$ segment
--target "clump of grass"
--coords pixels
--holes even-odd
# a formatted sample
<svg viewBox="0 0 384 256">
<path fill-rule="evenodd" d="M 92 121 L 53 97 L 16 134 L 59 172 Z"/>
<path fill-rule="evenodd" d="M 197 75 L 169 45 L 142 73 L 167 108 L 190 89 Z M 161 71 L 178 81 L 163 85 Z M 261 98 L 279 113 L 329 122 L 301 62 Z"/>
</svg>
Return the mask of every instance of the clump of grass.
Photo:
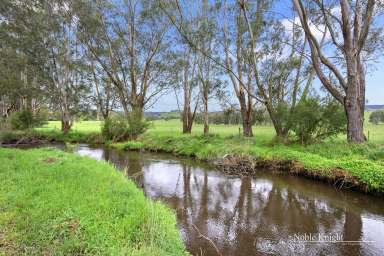
<svg viewBox="0 0 384 256">
<path fill-rule="evenodd" d="M 97 162 L 88 158 L 84 158 L 63 152 L 45 149 L 23 151 L 16 149 L 0 149 L 0 225 L 4 242 L 8 244 L 7 253 L 14 255 L 43 255 L 47 254 L 64 255 L 184 255 L 185 250 L 176 227 L 175 217 L 170 210 L 161 204 L 145 198 L 142 192 L 130 181 L 126 179 L 111 166 L 104 162 Z"/>
</svg>

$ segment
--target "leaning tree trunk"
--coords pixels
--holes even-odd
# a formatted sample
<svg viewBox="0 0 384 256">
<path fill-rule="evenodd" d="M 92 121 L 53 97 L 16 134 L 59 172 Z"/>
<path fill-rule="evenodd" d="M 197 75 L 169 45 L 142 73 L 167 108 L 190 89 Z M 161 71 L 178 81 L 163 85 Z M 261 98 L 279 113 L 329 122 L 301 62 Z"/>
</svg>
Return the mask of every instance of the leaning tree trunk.
<svg viewBox="0 0 384 256">
<path fill-rule="evenodd" d="M 283 127 L 273 108 L 267 103 L 265 105 L 269 115 L 276 133 L 276 137 L 284 141 L 287 138 L 288 134 L 288 129 L 286 129 Z"/>
</svg>

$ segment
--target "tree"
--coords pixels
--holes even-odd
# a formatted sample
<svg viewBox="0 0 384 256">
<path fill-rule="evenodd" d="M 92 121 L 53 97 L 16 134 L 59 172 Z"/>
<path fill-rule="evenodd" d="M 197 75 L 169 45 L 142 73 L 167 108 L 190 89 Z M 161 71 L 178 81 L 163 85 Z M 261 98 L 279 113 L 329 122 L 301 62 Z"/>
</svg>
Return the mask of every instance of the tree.
<svg viewBox="0 0 384 256">
<path fill-rule="evenodd" d="M 232 18 L 231 24 L 225 23 L 223 27 L 223 40 L 225 56 L 225 63 L 227 68 L 226 72 L 229 77 L 239 103 L 243 129 L 243 135 L 246 137 L 253 137 L 252 124 L 253 126 L 253 105 L 254 100 L 252 96 L 253 91 L 252 74 L 252 70 L 248 64 L 247 66 L 247 41 L 243 39 L 244 35 L 246 32 L 246 27 L 240 13 L 236 12 Z M 225 9 L 226 22 L 231 18 Z M 233 48 L 235 53 L 230 50 Z"/>
<path fill-rule="evenodd" d="M 68 133 L 72 126 L 74 121 L 74 116 L 79 110 L 80 104 L 82 99 L 83 93 L 87 93 L 86 78 L 84 70 L 83 55 L 80 46 L 80 42 L 78 36 L 78 32 L 79 26 L 74 4 L 70 1 L 62 1 L 58 2 L 52 1 L 44 4 L 46 31 L 45 39 L 47 42 L 47 48 L 49 52 L 46 65 L 47 72 L 51 80 L 52 98 L 53 104 L 58 105 L 61 115 L 61 129 L 64 134 Z"/>
<path fill-rule="evenodd" d="M 152 1 L 130 1 L 87 1 L 77 9 L 80 15 L 82 41 L 92 56 L 108 77 L 118 95 L 119 100 L 127 119 L 132 111 L 143 118 L 144 108 L 153 103 L 169 84 L 165 72 L 169 60 L 167 56 L 167 47 L 169 43 L 167 34 L 168 28 L 168 23 L 159 10 L 157 4 Z"/>
<path fill-rule="evenodd" d="M 7 68 L 18 67 L 11 71 L 4 83 L 7 87 L 6 91 L 8 95 L 2 98 L 10 104 L 14 112 L 22 108 L 31 110 L 35 116 L 41 106 L 50 104 L 53 109 L 58 108 L 61 114 L 62 130 L 65 134 L 70 130 L 73 120 L 73 115 L 79 110 L 83 96 L 86 91 L 82 69 L 81 54 L 79 43 L 76 36 L 77 32 L 77 18 L 73 11 L 72 1 L 46 1 L 34 0 L 32 1 L 6 1 L 2 12 L 5 22 L 1 24 L 7 42 L 2 53 L 8 53 L 2 60 Z M 7 116 L 10 108 L 4 111 Z M 15 57 L 10 59 L 11 54 Z M 9 90 L 12 85 L 13 90 Z"/>
<path fill-rule="evenodd" d="M 41 107 L 45 101 L 43 96 L 46 96 L 46 78 L 44 70 L 44 60 L 47 53 L 40 36 L 42 28 L 40 21 L 42 16 L 40 11 L 41 7 L 41 2 L 36 0 L 24 2 L 19 2 L 4 0 L 0 8 L 0 35 L 2 42 L 0 46 L 0 97 L 1 113 L 4 118 L 8 118 L 12 112 L 28 109 L 35 115 L 39 112 Z"/>
<path fill-rule="evenodd" d="M 175 59 L 174 68 L 175 77 L 174 86 L 176 99 L 181 116 L 182 120 L 182 133 L 191 133 L 194 120 L 195 120 L 197 108 L 200 100 L 200 92 L 196 92 L 196 88 L 197 90 L 199 81 L 198 81 L 196 72 L 197 66 L 197 54 L 194 52 L 186 45 L 182 50 L 182 52 L 179 51 L 175 53 Z M 182 112 L 179 103 L 179 93 L 177 93 L 181 90 L 183 98 L 183 109 Z M 195 102 L 193 108 L 191 105 L 193 101 Z M 176 56 L 180 57 L 178 58 Z"/>
<path fill-rule="evenodd" d="M 219 90 L 221 82 L 218 76 L 218 71 L 211 58 L 217 53 L 214 49 L 214 43 L 216 28 L 213 17 L 214 17 L 215 7 L 208 4 L 208 0 L 203 0 L 198 6 L 198 13 L 195 22 L 197 22 L 197 27 L 196 36 L 194 39 L 198 48 L 202 50 L 198 52 L 197 67 L 197 72 L 200 83 L 204 117 L 204 134 L 209 134 L 209 100 L 210 96 Z M 206 55 L 212 56 L 210 58 Z"/>
<path fill-rule="evenodd" d="M 247 64 L 251 69 L 257 90 L 254 95 L 248 88 L 247 90 L 249 95 L 265 105 L 276 132 L 277 137 L 286 139 L 292 127 L 293 120 L 292 120 L 297 104 L 306 98 L 311 87 L 314 76 L 314 72 L 309 61 L 306 57 L 306 40 L 303 39 L 302 34 L 294 20 L 286 20 L 290 25 L 289 29 L 283 25 L 282 21 L 273 17 L 267 17 L 267 13 L 271 5 L 271 1 L 258 1 L 255 5 L 245 1 L 237 1 L 238 11 L 242 14 L 243 26 L 248 35 L 246 44 L 248 47 L 246 53 Z M 323 44 L 326 32 L 323 33 L 321 45 Z"/>
<path fill-rule="evenodd" d="M 338 4 L 332 2 L 326 2 L 318 0 L 308 1 L 308 5 L 315 6 L 319 12 L 309 14 L 309 7 L 305 7 L 302 0 L 293 0 L 293 4 L 299 17 L 302 26 L 310 47 L 312 62 L 317 75 L 323 85 L 331 95 L 343 105 L 346 113 L 347 121 L 347 138 L 349 142 L 356 143 L 365 142 L 364 129 L 365 93 L 365 73 L 366 75 L 365 63 L 376 47 L 374 45 L 379 35 L 372 26 L 376 12 L 375 9 L 375 0 L 360 1 L 358 0 L 354 1 L 340 0 Z M 333 48 L 336 53 L 335 56 L 327 56 L 325 50 L 320 49 L 320 45 L 311 28 L 311 24 L 316 24 L 311 19 L 320 19 L 324 27 L 329 31 Z"/>
<path fill-rule="evenodd" d="M 188 45 L 193 53 L 197 55 L 197 67 L 196 72 L 200 89 L 200 97 L 203 104 L 202 109 L 204 120 L 204 134 L 209 134 L 209 102 L 212 97 L 218 96 L 222 93 L 222 89 L 221 72 L 217 65 L 218 53 L 217 46 L 215 40 L 215 35 L 217 32 L 217 27 L 214 19 L 217 11 L 216 5 L 210 3 L 206 0 L 192 1 L 164 0 L 159 2 L 160 7 L 181 37 L 184 44 Z"/>
<path fill-rule="evenodd" d="M 91 63 L 89 67 L 91 75 L 90 82 L 93 84 L 94 88 L 93 92 L 94 94 L 92 98 L 93 101 L 97 107 L 99 112 L 102 116 L 105 121 L 108 118 L 110 113 L 115 106 L 116 96 L 115 98 L 115 93 L 113 90 L 111 82 L 109 78 L 101 68 L 97 66 L 93 58 L 90 58 L 90 63 Z"/>
</svg>

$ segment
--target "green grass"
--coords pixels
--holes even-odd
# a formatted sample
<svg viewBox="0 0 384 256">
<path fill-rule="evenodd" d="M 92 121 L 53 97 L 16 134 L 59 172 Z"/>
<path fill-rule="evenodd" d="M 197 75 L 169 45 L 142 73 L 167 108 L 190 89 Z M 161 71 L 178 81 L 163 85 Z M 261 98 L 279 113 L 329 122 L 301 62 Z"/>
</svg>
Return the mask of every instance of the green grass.
<svg viewBox="0 0 384 256">
<path fill-rule="evenodd" d="M 182 129 L 182 126 L 179 120 L 174 119 L 169 121 L 161 120 L 151 122 L 150 128 L 147 134 L 172 134 L 181 133 Z M 100 130 L 102 123 L 101 121 L 82 121 L 80 122 L 75 122 L 73 127 L 68 137 L 73 139 L 71 140 L 82 139 L 75 137 L 80 137 L 86 134 L 95 134 L 100 133 Z M 369 137 L 370 142 L 377 145 L 384 146 L 384 124 L 375 125 L 368 122 L 365 123 L 365 132 Z M 256 140 L 259 142 L 266 143 L 272 140 L 275 135 L 273 127 L 268 125 L 266 126 L 254 126 L 253 128 Z M 238 136 L 240 125 L 210 125 L 210 132 L 222 136 Z M 37 128 L 36 130 L 45 134 L 51 134 L 57 137 L 60 135 L 60 121 L 50 121 L 41 128 Z M 201 135 L 203 130 L 203 125 L 194 124 L 192 132 L 193 135 Z M 340 135 L 339 141 L 345 141 L 345 135 Z M 369 111 L 366 115 L 366 120 L 369 120 Z"/>
<path fill-rule="evenodd" d="M 73 132 L 92 133 L 96 132 L 100 132 L 102 122 L 98 121 L 78 121 L 80 122 L 75 122 L 71 130 Z M 59 121 L 49 121 L 47 124 L 41 127 L 36 129 L 36 130 L 41 131 L 60 131 L 61 127 L 61 122 Z"/>
<path fill-rule="evenodd" d="M 185 253 L 183 244 L 177 231 L 175 217 L 171 211 L 160 203 L 151 201 L 145 198 L 142 192 L 130 181 L 125 178 L 111 166 L 106 163 L 58 151 L 47 149 L 37 149 L 24 151 L 16 149 L 0 149 L 0 251 L 7 255 L 167 255 L 181 255 Z"/>
</svg>

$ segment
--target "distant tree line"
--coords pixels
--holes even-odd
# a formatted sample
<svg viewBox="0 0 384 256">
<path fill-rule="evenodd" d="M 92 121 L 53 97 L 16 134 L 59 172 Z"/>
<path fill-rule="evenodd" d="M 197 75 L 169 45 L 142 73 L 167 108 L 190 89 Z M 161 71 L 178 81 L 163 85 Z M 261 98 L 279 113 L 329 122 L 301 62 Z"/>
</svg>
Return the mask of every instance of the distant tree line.
<svg viewBox="0 0 384 256">
<path fill-rule="evenodd" d="M 384 123 L 384 110 L 377 110 L 370 113 L 369 120 L 371 123 L 375 124 Z"/>
</svg>

